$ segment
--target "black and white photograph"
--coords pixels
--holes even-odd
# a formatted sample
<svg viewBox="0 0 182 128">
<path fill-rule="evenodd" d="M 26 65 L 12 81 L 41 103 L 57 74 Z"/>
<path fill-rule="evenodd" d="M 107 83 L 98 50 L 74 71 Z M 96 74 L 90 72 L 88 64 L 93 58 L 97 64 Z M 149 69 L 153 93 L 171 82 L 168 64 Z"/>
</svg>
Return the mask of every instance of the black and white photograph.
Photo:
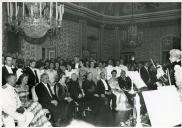
<svg viewBox="0 0 182 128">
<path fill-rule="evenodd" d="M 166 1 L 162 2 L 146 1 L 101 1 L 57 1 L 52 0 L 42 1 L 25 1 L 5 0 L 0 3 L 0 21 L 1 29 L 0 34 L 1 44 L 1 71 L 0 106 L 1 111 L 0 122 L 0 127 L 182 127 L 182 67 L 181 58 L 182 54 L 181 47 L 181 1 L 175 2 Z"/>
</svg>

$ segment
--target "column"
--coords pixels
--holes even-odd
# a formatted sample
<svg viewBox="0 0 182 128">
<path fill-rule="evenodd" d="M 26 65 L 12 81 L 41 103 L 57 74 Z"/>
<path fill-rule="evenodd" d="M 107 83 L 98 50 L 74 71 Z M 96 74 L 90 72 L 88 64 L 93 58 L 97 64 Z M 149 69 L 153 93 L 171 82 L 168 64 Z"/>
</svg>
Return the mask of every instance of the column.
<svg viewBox="0 0 182 128">
<path fill-rule="evenodd" d="M 99 38 L 97 50 L 98 58 L 102 60 L 103 54 L 103 48 L 104 34 L 104 30 L 105 24 L 104 24 L 100 26 L 99 33 Z"/>
<path fill-rule="evenodd" d="M 83 50 L 87 50 L 87 21 L 82 19 L 80 19 L 79 22 L 79 32 L 80 46 L 80 57 L 84 56 L 81 54 L 83 54 Z"/>
<path fill-rule="evenodd" d="M 117 27 L 115 27 L 114 30 L 115 39 L 113 48 L 114 52 L 113 50 L 114 55 L 114 59 L 119 59 L 120 57 L 120 40 L 119 36 L 120 38 L 119 32 L 119 28 Z"/>
</svg>

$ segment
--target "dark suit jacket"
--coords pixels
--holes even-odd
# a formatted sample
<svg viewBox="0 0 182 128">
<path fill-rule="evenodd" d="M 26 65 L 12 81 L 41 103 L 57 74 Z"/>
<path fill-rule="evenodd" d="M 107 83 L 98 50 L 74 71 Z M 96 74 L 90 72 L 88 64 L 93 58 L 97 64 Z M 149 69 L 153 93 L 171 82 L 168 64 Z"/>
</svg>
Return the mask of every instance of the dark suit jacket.
<svg viewBox="0 0 182 128">
<path fill-rule="evenodd" d="M 77 100 L 80 93 L 81 95 L 82 93 L 82 92 L 79 85 L 78 81 L 74 81 L 70 80 L 68 83 L 68 90 L 71 98 L 75 100 Z"/>
<path fill-rule="evenodd" d="M 99 80 L 97 83 L 97 84 L 96 90 L 97 94 L 101 95 L 99 94 L 105 94 L 105 87 L 102 81 L 103 80 Z M 108 88 L 108 90 L 111 90 L 111 87 L 109 85 L 107 79 L 106 81 Z"/>
<path fill-rule="evenodd" d="M 9 74 L 8 70 L 7 70 L 6 66 L 3 66 L 2 69 L 2 85 L 5 85 L 6 83 L 6 78 Z M 13 69 L 12 68 L 13 74 L 16 74 L 16 71 Z"/>
<path fill-rule="evenodd" d="M 53 94 L 52 97 L 50 95 L 47 89 L 42 82 L 40 83 L 35 87 L 35 91 L 37 95 L 38 99 L 38 101 L 43 107 L 49 104 L 51 104 L 51 100 L 54 100 L 55 98 L 55 97 Z"/>
<path fill-rule="evenodd" d="M 147 85 L 149 84 L 147 82 L 149 81 L 150 77 L 149 69 L 148 72 L 145 67 L 143 67 L 140 69 L 140 74 L 142 79 L 145 83 Z"/>
<path fill-rule="evenodd" d="M 82 87 L 84 91 L 85 95 L 85 97 L 90 97 L 94 96 L 94 95 L 96 92 L 95 88 L 96 88 L 95 82 L 91 80 L 92 81 L 86 80 L 82 83 L 84 84 L 82 86 L 84 87 Z"/>
<path fill-rule="evenodd" d="M 117 78 L 118 80 L 119 85 L 122 90 L 123 88 L 128 90 L 131 89 L 131 79 L 128 77 L 125 78 L 125 81 L 121 76 Z"/>
<path fill-rule="evenodd" d="M 31 67 L 26 67 L 24 71 L 22 72 L 25 73 L 29 76 L 28 80 L 28 84 L 30 88 L 36 84 L 37 83 L 39 82 L 36 80 L 36 77 L 34 73 L 30 68 Z"/>
</svg>

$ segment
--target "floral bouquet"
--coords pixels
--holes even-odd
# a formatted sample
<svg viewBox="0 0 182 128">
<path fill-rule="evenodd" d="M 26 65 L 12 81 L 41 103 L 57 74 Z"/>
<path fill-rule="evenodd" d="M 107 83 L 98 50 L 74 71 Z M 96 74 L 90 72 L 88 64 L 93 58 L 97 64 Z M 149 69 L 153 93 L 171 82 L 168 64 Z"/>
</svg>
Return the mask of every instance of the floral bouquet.
<svg viewBox="0 0 182 128">
<path fill-rule="evenodd" d="M 123 127 L 135 127 L 137 123 L 136 118 L 135 119 L 133 115 L 132 117 L 132 113 L 129 118 L 129 119 L 124 122 L 120 122 L 120 126 Z M 141 115 L 141 120 L 142 126 L 150 126 L 150 124 L 148 124 L 149 118 L 148 114 L 146 113 L 143 115 Z"/>
</svg>

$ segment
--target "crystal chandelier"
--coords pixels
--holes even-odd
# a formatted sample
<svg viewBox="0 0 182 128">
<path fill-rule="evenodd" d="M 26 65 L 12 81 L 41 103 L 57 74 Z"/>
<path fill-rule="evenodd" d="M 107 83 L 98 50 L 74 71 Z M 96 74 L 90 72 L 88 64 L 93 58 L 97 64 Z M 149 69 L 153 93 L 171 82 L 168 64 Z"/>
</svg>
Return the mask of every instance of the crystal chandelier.
<svg viewBox="0 0 182 128">
<path fill-rule="evenodd" d="M 138 29 L 138 27 L 135 22 L 133 16 L 133 10 L 134 6 L 132 2 L 132 11 L 131 22 L 127 29 L 127 44 L 125 44 L 129 47 L 135 48 L 136 47 L 141 46 L 142 42 L 143 32 Z"/>
<path fill-rule="evenodd" d="M 52 33 L 58 33 L 58 32 L 62 25 L 62 19 L 64 12 L 64 6 L 65 5 L 51 2 L 34 2 L 36 3 L 28 2 L 7 2 L 7 14 L 8 18 L 7 22 L 9 27 L 8 27 L 11 31 L 22 32 L 27 36 L 31 38 L 35 38 L 36 39 L 45 36 L 48 31 Z"/>
</svg>

